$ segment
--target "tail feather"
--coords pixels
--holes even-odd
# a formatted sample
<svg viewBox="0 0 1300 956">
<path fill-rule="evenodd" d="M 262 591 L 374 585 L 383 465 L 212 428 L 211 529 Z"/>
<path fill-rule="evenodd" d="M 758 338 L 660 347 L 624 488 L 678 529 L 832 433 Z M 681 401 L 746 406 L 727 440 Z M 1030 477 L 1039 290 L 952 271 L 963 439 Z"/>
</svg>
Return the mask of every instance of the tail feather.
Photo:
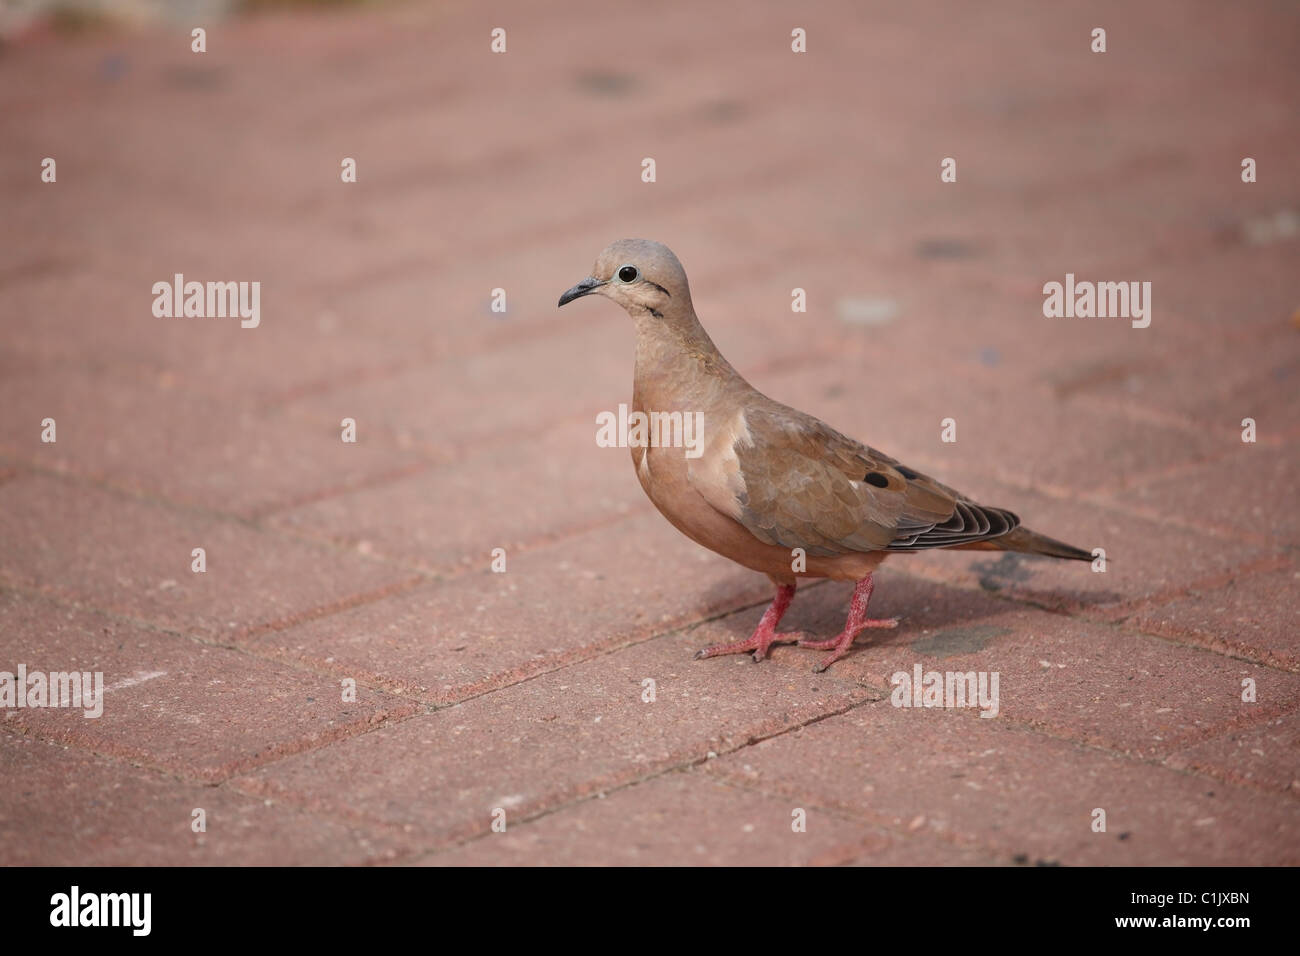
<svg viewBox="0 0 1300 956">
<path fill-rule="evenodd" d="M 1019 527 L 1000 537 L 958 547 L 953 550 L 1000 550 L 1042 555 L 1073 560 L 1092 561 L 1095 557 L 1089 552 L 1023 527 Z"/>
</svg>

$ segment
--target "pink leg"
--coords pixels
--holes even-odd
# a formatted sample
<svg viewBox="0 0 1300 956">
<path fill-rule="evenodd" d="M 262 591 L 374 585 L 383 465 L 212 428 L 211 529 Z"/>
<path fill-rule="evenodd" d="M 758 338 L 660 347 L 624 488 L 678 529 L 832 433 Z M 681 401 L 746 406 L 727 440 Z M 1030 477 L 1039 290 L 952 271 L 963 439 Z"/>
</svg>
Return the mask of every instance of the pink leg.
<svg viewBox="0 0 1300 956">
<path fill-rule="evenodd" d="M 814 667 L 814 671 L 819 673 L 824 671 L 833 663 L 846 654 L 858 632 L 868 628 L 893 628 L 898 626 L 900 618 L 880 619 L 867 619 L 867 610 L 874 587 L 872 574 L 868 574 L 857 585 L 852 596 L 850 608 L 844 630 L 834 638 L 822 641 L 799 640 L 799 646 L 821 650 L 832 649 L 834 651 Z"/>
<path fill-rule="evenodd" d="M 798 633 L 777 633 L 776 628 L 792 601 L 796 590 L 795 585 L 779 585 L 772 602 L 763 615 L 754 633 L 746 640 L 728 644 L 713 645 L 697 652 L 694 659 L 701 659 L 752 651 L 755 661 L 760 661 L 765 658 L 771 645 L 777 643 L 793 643 L 798 640 Z"/>
</svg>

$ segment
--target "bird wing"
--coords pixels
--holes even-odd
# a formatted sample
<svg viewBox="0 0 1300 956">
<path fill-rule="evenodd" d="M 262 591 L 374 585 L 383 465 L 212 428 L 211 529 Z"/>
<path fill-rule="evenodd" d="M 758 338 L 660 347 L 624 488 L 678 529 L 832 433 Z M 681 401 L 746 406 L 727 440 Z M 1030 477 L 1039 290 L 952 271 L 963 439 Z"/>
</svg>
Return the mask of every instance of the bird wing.
<svg viewBox="0 0 1300 956">
<path fill-rule="evenodd" d="M 788 548 L 802 547 L 808 555 L 827 556 L 866 551 L 909 551 L 949 547 L 998 537 L 1017 527 L 1020 519 L 1008 511 L 978 505 L 949 488 L 882 453 L 845 436 L 815 418 L 769 400 L 745 408 L 745 428 L 733 444 L 735 477 L 726 491 L 714 481 L 697 489 L 708 499 L 722 493 L 730 500 L 710 502 L 736 519 L 760 541 Z"/>
</svg>

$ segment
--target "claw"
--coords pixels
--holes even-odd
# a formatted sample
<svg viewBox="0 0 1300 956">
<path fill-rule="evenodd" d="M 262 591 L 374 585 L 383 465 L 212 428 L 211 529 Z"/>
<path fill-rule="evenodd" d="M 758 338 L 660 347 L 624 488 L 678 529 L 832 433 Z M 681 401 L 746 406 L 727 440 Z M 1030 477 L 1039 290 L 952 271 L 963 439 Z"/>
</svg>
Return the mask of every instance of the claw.
<svg viewBox="0 0 1300 956">
<path fill-rule="evenodd" d="M 822 673 L 851 649 L 855 637 L 864 630 L 874 628 L 895 628 L 899 626 L 901 618 L 870 619 L 865 616 L 873 589 L 872 575 L 868 574 L 855 588 L 844 630 L 835 637 L 827 640 L 810 640 L 798 633 L 778 633 L 775 629 L 792 600 L 795 588 L 791 585 L 780 586 L 771 604 L 765 612 L 755 631 L 748 639 L 732 643 L 715 645 L 699 650 L 693 657 L 697 660 L 732 654 L 752 652 L 755 662 L 765 660 L 772 645 L 794 643 L 803 648 L 833 651 L 813 668 L 814 673 Z"/>
<path fill-rule="evenodd" d="M 764 661 L 772 645 L 796 643 L 799 639 L 799 633 L 773 633 L 769 635 L 761 635 L 757 632 L 746 640 L 733 643 L 713 645 L 697 651 L 693 658 L 697 660 L 726 655 L 752 652 L 755 662 Z"/>
<path fill-rule="evenodd" d="M 822 673 L 832 664 L 848 653 L 856 636 L 862 631 L 871 628 L 897 628 L 901 618 L 871 619 L 865 617 L 873 588 L 873 578 L 869 575 L 858 583 L 852 598 L 849 613 L 844 630 L 834 638 L 820 641 L 808 640 L 800 640 L 798 646 L 818 650 L 829 650 L 833 651 L 813 668 L 814 673 Z"/>
<path fill-rule="evenodd" d="M 738 653 L 752 652 L 755 662 L 762 661 L 767 655 L 772 645 L 782 643 L 795 643 L 800 636 L 796 633 L 777 633 L 775 629 L 793 599 L 796 588 L 792 585 L 781 585 L 778 589 L 771 604 L 765 612 L 753 634 L 747 640 L 726 644 L 713 645 L 700 650 L 693 657 L 697 660 Z"/>
</svg>

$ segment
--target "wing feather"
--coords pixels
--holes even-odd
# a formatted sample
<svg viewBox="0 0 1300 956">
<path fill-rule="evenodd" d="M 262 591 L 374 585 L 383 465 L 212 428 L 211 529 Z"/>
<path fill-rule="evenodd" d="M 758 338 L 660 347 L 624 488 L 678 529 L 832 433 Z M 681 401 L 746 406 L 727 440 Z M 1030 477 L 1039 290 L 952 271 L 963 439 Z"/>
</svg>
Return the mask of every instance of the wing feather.
<svg viewBox="0 0 1300 956">
<path fill-rule="evenodd" d="M 1009 511 L 981 506 L 936 481 L 794 409 L 773 402 L 745 408 L 745 429 L 732 446 L 739 479 L 725 509 L 762 542 L 789 548 L 802 547 L 809 555 L 826 556 L 868 551 L 911 551 L 958 546 L 1005 535 L 1019 526 L 1019 518 Z M 712 501 L 717 489 L 700 489 Z"/>
</svg>

